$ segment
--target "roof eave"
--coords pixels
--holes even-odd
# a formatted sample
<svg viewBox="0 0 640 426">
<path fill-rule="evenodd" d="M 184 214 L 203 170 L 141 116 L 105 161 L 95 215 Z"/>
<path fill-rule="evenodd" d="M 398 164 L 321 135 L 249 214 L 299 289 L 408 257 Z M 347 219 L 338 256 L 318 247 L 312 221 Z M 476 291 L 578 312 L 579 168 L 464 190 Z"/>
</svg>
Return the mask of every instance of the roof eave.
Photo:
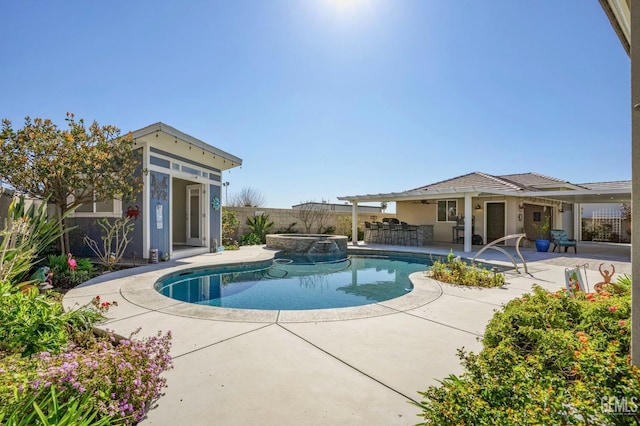
<svg viewBox="0 0 640 426">
<path fill-rule="evenodd" d="M 485 194 L 490 195 L 499 195 L 518 196 L 517 192 L 513 191 L 503 191 L 484 188 L 472 187 L 466 187 L 462 188 L 452 188 L 424 190 L 415 190 L 396 193 L 388 193 L 370 194 L 336 197 L 340 200 L 352 202 L 400 201 L 412 201 L 419 200 L 443 198 L 443 196 L 459 196 L 464 195 L 477 196 Z"/>
<path fill-rule="evenodd" d="M 626 0 L 598 0 L 608 18 L 623 47 L 628 55 L 630 56 L 631 31 L 630 6 L 629 2 Z"/>
<path fill-rule="evenodd" d="M 191 144 L 205 151 L 227 160 L 240 166 L 242 165 L 242 159 L 222 150 L 212 146 L 209 144 L 196 138 L 178 130 L 162 122 L 158 122 L 135 131 L 132 134 L 133 138 L 140 138 L 156 132 L 163 132 L 178 139 Z"/>
</svg>

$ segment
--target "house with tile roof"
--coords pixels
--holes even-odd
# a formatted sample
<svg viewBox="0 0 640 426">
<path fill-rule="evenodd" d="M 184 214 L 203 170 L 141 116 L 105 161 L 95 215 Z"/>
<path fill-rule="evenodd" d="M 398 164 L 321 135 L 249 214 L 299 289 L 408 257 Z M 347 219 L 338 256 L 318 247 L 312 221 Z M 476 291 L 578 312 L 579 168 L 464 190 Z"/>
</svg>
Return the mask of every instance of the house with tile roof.
<svg viewBox="0 0 640 426">
<path fill-rule="evenodd" d="M 347 196 L 342 196 L 337 199 L 351 202 L 355 206 L 361 202 L 396 202 L 396 218 L 409 224 L 433 226 L 433 242 L 464 242 L 464 252 L 470 252 L 473 240 L 487 243 L 508 235 L 525 233 L 530 240 L 538 239 L 536 226 L 548 219 L 552 229 L 564 229 L 568 235 L 580 238 L 580 203 L 629 203 L 631 198 L 631 181 L 576 184 L 560 179 L 531 172 L 496 176 L 482 172 L 474 172 L 463 175 L 401 192 Z"/>
</svg>

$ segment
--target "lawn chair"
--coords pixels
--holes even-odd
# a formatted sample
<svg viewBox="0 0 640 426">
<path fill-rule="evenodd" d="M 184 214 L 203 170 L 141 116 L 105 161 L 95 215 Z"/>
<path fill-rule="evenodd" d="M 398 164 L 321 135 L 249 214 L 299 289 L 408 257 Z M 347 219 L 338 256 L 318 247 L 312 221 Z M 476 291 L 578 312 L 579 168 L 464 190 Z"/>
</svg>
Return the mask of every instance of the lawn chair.
<svg viewBox="0 0 640 426">
<path fill-rule="evenodd" d="M 552 251 L 555 251 L 557 247 L 560 253 L 560 247 L 564 247 L 564 252 L 566 252 L 569 247 L 574 247 L 574 253 L 577 253 L 577 243 L 575 239 L 569 239 L 565 231 L 560 229 L 553 229 L 549 231 L 551 236 L 551 241 L 554 245 Z"/>
</svg>

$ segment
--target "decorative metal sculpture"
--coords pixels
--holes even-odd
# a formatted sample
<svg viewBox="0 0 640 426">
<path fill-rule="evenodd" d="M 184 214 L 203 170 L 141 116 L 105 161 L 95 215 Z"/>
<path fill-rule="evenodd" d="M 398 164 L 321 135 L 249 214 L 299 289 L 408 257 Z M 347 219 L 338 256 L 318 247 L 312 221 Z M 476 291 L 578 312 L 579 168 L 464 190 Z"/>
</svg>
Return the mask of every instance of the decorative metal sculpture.
<svg viewBox="0 0 640 426">
<path fill-rule="evenodd" d="M 594 285 L 594 290 L 600 293 L 605 285 L 611 284 L 611 280 L 615 271 L 615 266 L 611 263 L 612 269 L 610 273 L 608 270 L 602 270 L 602 265 L 603 267 L 604 263 L 599 264 L 599 271 L 603 278 L 603 281 L 598 283 Z"/>
</svg>

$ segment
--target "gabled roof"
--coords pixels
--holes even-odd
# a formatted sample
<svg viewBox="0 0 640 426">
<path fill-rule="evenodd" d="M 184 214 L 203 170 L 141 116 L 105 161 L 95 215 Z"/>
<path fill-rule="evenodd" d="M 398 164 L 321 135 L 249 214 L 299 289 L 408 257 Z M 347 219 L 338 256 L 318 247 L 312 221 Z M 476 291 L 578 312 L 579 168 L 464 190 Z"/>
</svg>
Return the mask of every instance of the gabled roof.
<svg viewBox="0 0 640 426">
<path fill-rule="evenodd" d="M 505 180 L 513 182 L 523 187 L 523 189 L 530 190 L 553 188 L 565 188 L 578 189 L 578 186 L 570 183 L 570 182 L 553 177 L 547 176 L 532 172 L 527 173 L 504 175 L 499 176 L 499 178 Z"/>
<path fill-rule="evenodd" d="M 501 191 L 530 191 L 539 190 L 547 188 L 566 188 L 577 189 L 577 186 L 565 181 L 535 173 L 525 173 L 495 176 L 481 172 L 473 172 L 468 174 L 414 189 L 415 190 L 436 190 L 466 187 L 471 187 L 500 190 Z"/>
<path fill-rule="evenodd" d="M 382 201 L 405 201 L 431 199 L 447 197 L 460 197 L 466 194 L 473 196 L 489 196 L 494 195 L 524 197 L 537 197 L 573 203 L 616 202 L 629 202 L 631 193 L 631 181 L 604 182 L 577 185 L 563 180 L 535 173 L 525 173 L 496 176 L 481 172 L 473 172 L 467 174 L 402 192 L 372 194 L 337 197 L 339 199 L 353 202 Z"/>
<path fill-rule="evenodd" d="M 522 188 L 509 182 L 481 172 L 473 172 L 468 174 L 416 188 L 411 191 L 427 191 L 449 189 L 465 187 L 473 187 L 492 188 L 498 190 L 517 190 Z"/>
</svg>

